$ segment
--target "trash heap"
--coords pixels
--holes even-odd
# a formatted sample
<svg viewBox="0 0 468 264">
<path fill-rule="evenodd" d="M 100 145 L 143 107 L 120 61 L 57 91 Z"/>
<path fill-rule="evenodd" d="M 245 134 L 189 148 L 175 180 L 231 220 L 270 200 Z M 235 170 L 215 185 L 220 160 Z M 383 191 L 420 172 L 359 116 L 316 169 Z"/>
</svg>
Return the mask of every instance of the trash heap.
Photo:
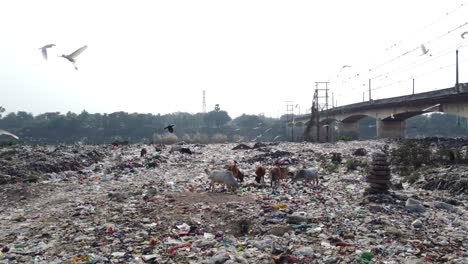
<svg viewBox="0 0 468 264">
<path fill-rule="evenodd" d="M 383 193 L 387 193 L 391 183 L 390 181 L 391 177 L 391 172 L 389 166 L 390 165 L 387 160 L 387 155 L 383 153 L 379 152 L 373 155 L 372 160 L 372 167 L 368 174 L 366 179 L 369 184 L 369 188 L 366 189 L 366 193 L 371 194 Z"/>
<path fill-rule="evenodd" d="M 235 144 L 181 144 L 176 146 L 189 149 L 192 154 L 159 145 L 88 146 L 50 147 L 0 148 L 0 164 L 8 165 L 9 170 L 0 171 L 8 176 L 22 169 L 26 174 L 17 173 L 6 183 L 0 185 L 0 263 L 35 263 L 39 264 L 64 263 L 136 263 L 205 264 L 264 263 L 268 264 L 303 263 L 449 263 L 453 264 L 468 263 L 468 204 L 466 191 L 456 194 L 440 189 L 422 189 L 417 185 L 404 182 L 404 188 L 389 194 L 362 195 L 368 186 L 367 173 L 370 169 L 378 179 L 389 174 L 387 159 L 380 154 L 373 156 L 385 144 L 396 145 L 382 140 L 328 143 L 266 143 L 266 147 L 234 150 Z M 288 161 L 289 170 L 316 165 L 319 169 L 320 182 L 318 186 L 289 179 L 282 180 L 275 191 L 270 186 L 271 174 L 265 174 L 265 185 L 255 182 L 256 163 L 271 167 L 278 159 Z M 245 177 L 237 192 L 222 191 L 222 184 L 215 185 L 215 192 L 208 192 L 209 184 L 205 169 L 212 168 L 223 170 L 228 161 L 236 160 Z M 43 162 L 54 165 L 55 170 L 35 171 L 38 166 L 28 167 L 26 162 L 33 164 Z M 67 157 L 80 162 L 80 168 L 62 166 Z M 39 173 L 38 180 L 34 182 L 22 181 L 31 172 Z M 448 168 L 440 167 L 433 174 L 444 173 L 443 177 L 454 172 Z M 366 156 L 356 156 L 352 153 L 357 147 L 367 150 Z M 357 164 L 355 169 L 349 171 L 345 162 L 352 159 Z M 340 153 L 344 162 L 334 162 L 332 153 Z M 100 160 L 91 155 L 93 150 L 103 154 Z M 391 180 L 402 180 L 400 174 L 394 173 Z M 456 169 L 461 172 L 468 171 L 468 167 Z M 148 152 L 142 157 L 141 152 L 143 148 Z"/>
</svg>

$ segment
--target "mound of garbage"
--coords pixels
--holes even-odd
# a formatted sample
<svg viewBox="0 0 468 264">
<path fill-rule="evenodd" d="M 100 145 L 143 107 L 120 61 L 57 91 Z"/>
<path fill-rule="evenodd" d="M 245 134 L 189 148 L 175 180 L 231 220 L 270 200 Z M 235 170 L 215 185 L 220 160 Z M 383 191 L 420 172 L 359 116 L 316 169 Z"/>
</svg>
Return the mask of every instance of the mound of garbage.
<svg viewBox="0 0 468 264">
<path fill-rule="evenodd" d="M 334 144 L 293 143 L 266 144 L 267 147 L 234 149 L 238 144 L 181 145 L 180 149 L 189 149 L 192 154 L 159 145 L 73 146 L 15 146 L 0 149 L 1 174 L 11 177 L 0 186 L 0 263 L 214 263 L 274 263 L 468 263 L 467 202 L 463 192 L 451 192 L 452 174 L 464 180 L 461 166 L 441 166 L 430 172 L 424 165 L 415 170 L 422 174 L 419 181 L 410 183 L 400 176 L 396 165 L 389 165 L 385 156 L 378 154 L 388 143 L 390 151 L 398 148 L 398 143 L 378 140 L 368 141 L 339 142 Z M 218 174 L 233 177 L 226 169 L 228 163 L 246 175 L 238 187 L 228 191 L 222 184 L 215 183 L 214 191 L 210 191 L 209 172 L 215 170 L 226 172 Z M 271 185 L 271 170 L 280 167 L 290 172 L 273 189 Z M 317 184 L 293 175 L 305 168 L 311 168 L 320 179 Z M 370 181 L 387 184 L 384 189 L 372 194 L 365 193 Z M 265 183 L 254 181 L 257 164 L 266 167 Z M 389 188 L 389 178 L 392 182 L 400 182 L 401 188 Z M 38 178 L 33 183 L 24 179 L 34 173 Z M 355 155 L 355 149 L 363 149 L 367 155 Z M 419 188 L 431 182 L 431 188 Z"/>
<path fill-rule="evenodd" d="M 0 148 L 0 184 L 14 183 L 19 182 L 34 182 L 46 179 L 48 173 L 58 173 L 68 171 L 78 171 L 83 168 L 88 167 L 100 161 L 105 157 L 106 149 L 102 147 L 94 146 L 83 146 L 79 145 L 73 146 L 33 146 L 18 145 L 14 146 Z"/>
</svg>

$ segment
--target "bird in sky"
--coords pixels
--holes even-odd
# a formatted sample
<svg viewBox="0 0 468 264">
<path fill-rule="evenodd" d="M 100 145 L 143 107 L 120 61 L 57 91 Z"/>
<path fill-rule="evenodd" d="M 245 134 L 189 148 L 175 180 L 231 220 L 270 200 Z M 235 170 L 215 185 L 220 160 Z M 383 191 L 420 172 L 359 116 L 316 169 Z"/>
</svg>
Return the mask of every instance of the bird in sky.
<svg viewBox="0 0 468 264">
<path fill-rule="evenodd" d="M 273 140 L 273 142 L 280 138 L 282 136 L 277 135 L 279 136 L 276 136 Z"/>
<path fill-rule="evenodd" d="M 421 44 L 421 49 L 423 54 L 421 54 L 421 56 L 425 55 L 429 52 L 428 48 L 427 50 L 424 44 Z M 429 55 L 431 56 L 430 53 Z"/>
<path fill-rule="evenodd" d="M 2 135 L 2 134 L 10 136 L 16 139 L 19 139 L 19 137 L 7 131 L 0 129 L 0 135 Z"/>
<path fill-rule="evenodd" d="M 433 108 L 440 106 L 440 103 L 437 104 L 429 107 L 428 107 L 422 110 L 423 111 L 427 111 Z"/>
<path fill-rule="evenodd" d="M 84 46 L 78 49 L 72 53 L 68 55 L 62 54 L 64 55 L 58 56 L 61 57 L 66 58 L 68 60 L 73 64 L 76 70 L 78 70 L 77 66 L 76 65 L 76 57 L 82 53 L 86 48 L 87 50 L 87 45 Z"/>
<path fill-rule="evenodd" d="M 44 60 L 47 60 L 48 59 L 47 50 L 49 48 L 51 48 L 57 45 L 54 44 L 49 44 L 44 46 L 40 48 L 39 49 L 41 50 Z"/>
<path fill-rule="evenodd" d="M 468 31 L 466 31 L 462 33 L 461 36 L 464 40 L 465 36 L 466 35 L 468 34 Z"/>
<path fill-rule="evenodd" d="M 173 127 L 176 125 L 172 124 L 167 126 L 163 129 L 166 130 L 166 129 L 171 133 L 175 132 L 174 131 Z"/>
</svg>

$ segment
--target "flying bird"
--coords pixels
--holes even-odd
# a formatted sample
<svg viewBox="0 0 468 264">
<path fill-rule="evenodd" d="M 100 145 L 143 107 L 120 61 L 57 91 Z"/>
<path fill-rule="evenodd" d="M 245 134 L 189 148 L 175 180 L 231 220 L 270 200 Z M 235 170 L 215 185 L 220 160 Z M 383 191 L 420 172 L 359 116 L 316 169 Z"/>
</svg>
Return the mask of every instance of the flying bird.
<svg viewBox="0 0 468 264">
<path fill-rule="evenodd" d="M 461 36 L 463 39 L 466 37 L 464 36 L 468 34 L 468 31 L 464 32 L 461 34 Z"/>
<path fill-rule="evenodd" d="M 42 53 L 44 60 L 47 60 L 48 59 L 47 50 L 49 48 L 51 48 L 57 45 L 53 44 L 49 44 L 44 46 L 40 48 L 39 48 L 42 52 Z"/>
<path fill-rule="evenodd" d="M 439 104 L 434 105 L 424 109 L 421 111 L 428 111 L 430 109 L 440 106 L 440 102 Z"/>
<path fill-rule="evenodd" d="M 2 135 L 2 134 L 10 136 L 16 139 L 19 139 L 19 137 L 7 131 L 0 129 L 0 135 Z"/>
<path fill-rule="evenodd" d="M 425 55 L 429 52 L 428 48 L 427 50 L 424 44 L 421 44 L 421 49 L 423 54 L 421 54 L 421 56 Z M 433 55 L 428 54 L 431 56 Z"/>
<path fill-rule="evenodd" d="M 86 48 L 87 50 L 87 45 L 84 46 L 78 49 L 72 53 L 68 55 L 62 54 L 64 55 L 58 56 L 61 57 L 66 58 L 68 60 L 73 64 L 76 70 L 78 70 L 77 66 L 76 65 L 76 57 L 82 53 Z"/>
<path fill-rule="evenodd" d="M 280 138 L 282 136 L 277 135 L 279 136 L 276 136 L 273 140 L 273 142 Z"/>
<path fill-rule="evenodd" d="M 166 129 L 171 133 L 175 132 L 174 131 L 173 127 L 176 125 L 172 124 L 167 126 L 163 129 L 166 130 Z"/>
</svg>

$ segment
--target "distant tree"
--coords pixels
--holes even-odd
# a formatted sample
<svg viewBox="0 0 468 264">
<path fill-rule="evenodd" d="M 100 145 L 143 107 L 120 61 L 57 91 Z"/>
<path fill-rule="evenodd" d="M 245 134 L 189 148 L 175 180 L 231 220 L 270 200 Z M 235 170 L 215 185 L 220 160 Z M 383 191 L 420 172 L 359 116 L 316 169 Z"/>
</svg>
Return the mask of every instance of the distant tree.
<svg viewBox="0 0 468 264">
<path fill-rule="evenodd" d="M 237 126 L 244 128 L 253 128 L 257 126 L 261 123 L 263 124 L 263 121 L 261 117 L 256 115 L 248 115 L 244 114 L 232 120 L 232 123 Z"/>
<path fill-rule="evenodd" d="M 0 119 L 2 117 L 2 113 L 5 112 L 5 107 L 4 109 L 1 105 L 0 107 Z"/>
<path fill-rule="evenodd" d="M 219 110 L 221 111 L 211 111 L 206 114 L 204 118 L 205 123 L 209 126 L 211 127 L 215 127 L 219 128 L 224 125 L 230 121 L 231 121 L 231 118 L 226 111 Z"/>
</svg>

